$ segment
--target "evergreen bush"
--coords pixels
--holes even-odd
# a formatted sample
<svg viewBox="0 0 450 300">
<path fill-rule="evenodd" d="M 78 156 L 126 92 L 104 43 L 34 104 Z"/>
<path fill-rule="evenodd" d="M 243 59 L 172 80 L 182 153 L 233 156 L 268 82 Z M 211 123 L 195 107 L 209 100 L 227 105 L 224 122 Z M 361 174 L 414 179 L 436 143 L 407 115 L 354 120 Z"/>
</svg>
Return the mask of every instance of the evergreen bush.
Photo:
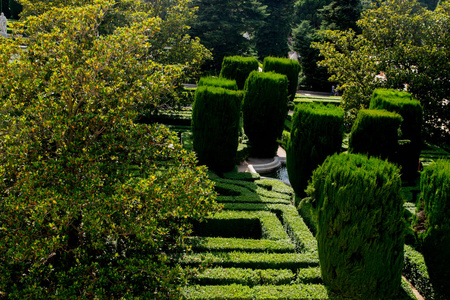
<svg viewBox="0 0 450 300">
<path fill-rule="evenodd" d="M 314 169 L 324 161 L 327 156 L 340 151 L 343 137 L 343 129 L 344 111 L 336 106 L 332 105 L 325 106 L 320 104 L 304 104 L 296 106 L 293 116 L 293 122 L 290 137 L 286 151 L 287 155 L 287 168 L 291 185 L 298 196 L 303 196 L 309 179 Z"/>
<path fill-rule="evenodd" d="M 249 57 L 235 56 L 230 56 L 228 57 L 224 57 L 220 74 L 219 77 L 235 80 L 238 86 L 239 90 L 244 89 L 245 82 L 251 72 L 257 70 L 259 66 L 256 58 Z"/>
<path fill-rule="evenodd" d="M 298 61 L 286 58 L 266 57 L 263 62 L 263 72 L 273 72 L 286 75 L 289 81 L 288 90 L 290 100 L 292 101 L 294 100 L 298 85 L 298 78 L 301 67 Z"/>
<path fill-rule="evenodd" d="M 442 294 L 442 298 L 450 298 L 449 284 L 450 280 L 450 161 L 446 160 L 437 160 L 436 162 L 427 167 L 421 176 L 420 184 L 421 194 L 418 206 L 419 211 L 423 208 L 424 218 L 416 218 L 416 226 L 420 239 L 423 243 L 423 254 L 428 267 L 428 270 L 433 286 L 439 294 Z"/>
<path fill-rule="evenodd" d="M 355 153 L 361 153 L 366 154 L 384 159 L 388 158 L 392 161 L 395 161 L 397 149 L 398 149 L 398 130 L 403 118 L 399 114 L 382 110 L 360 110 L 356 120 L 352 127 L 349 139 L 349 151 Z"/>
<path fill-rule="evenodd" d="M 281 137 L 287 112 L 287 91 L 288 81 L 285 75 L 270 72 L 266 73 L 253 71 L 249 76 L 246 82 L 243 108 L 244 130 L 251 144 L 251 155 L 259 157 L 272 157 L 276 154 L 278 147 L 277 139 Z"/>
<path fill-rule="evenodd" d="M 417 175 L 419 158 L 422 144 L 421 131 L 423 110 L 419 100 L 414 100 L 410 94 L 406 92 L 389 89 L 375 89 L 370 102 L 370 109 L 383 109 L 400 114 L 402 116 L 403 120 L 400 127 L 401 129 L 401 134 L 400 139 L 411 141 L 399 147 L 399 152 L 397 158 L 399 163 L 402 167 L 402 174 L 411 179 Z"/>
<path fill-rule="evenodd" d="M 239 92 L 217 87 L 204 86 L 198 88 L 195 95 L 195 100 L 193 105 L 192 118 L 193 144 L 195 150 L 198 156 L 199 162 L 208 166 L 213 170 L 219 172 L 224 172 L 232 170 L 235 165 L 235 158 L 238 145 L 240 112 L 241 106 L 241 98 Z"/>
<path fill-rule="evenodd" d="M 201 77 L 198 83 L 198 86 L 208 86 L 221 87 L 227 89 L 234 90 L 238 90 L 238 86 L 237 85 L 236 80 L 232 80 L 224 78 L 214 77 L 210 76 L 208 77 Z"/>
<path fill-rule="evenodd" d="M 403 217 L 404 211 L 400 188 L 401 184 L 399 169 L 391 163 L 373 157 L 369 158 L 360 154 L 345 154 L 329 156 L 322 165 L 314 171 L 309 191 L 318 208 L 318 229 L 317 238 L 322 279 L 331 289 L 345 298 L 360 299 L 389 299 L 400 290 L 403 261 L 403 255 L 405 223 Z"/>
</svg>

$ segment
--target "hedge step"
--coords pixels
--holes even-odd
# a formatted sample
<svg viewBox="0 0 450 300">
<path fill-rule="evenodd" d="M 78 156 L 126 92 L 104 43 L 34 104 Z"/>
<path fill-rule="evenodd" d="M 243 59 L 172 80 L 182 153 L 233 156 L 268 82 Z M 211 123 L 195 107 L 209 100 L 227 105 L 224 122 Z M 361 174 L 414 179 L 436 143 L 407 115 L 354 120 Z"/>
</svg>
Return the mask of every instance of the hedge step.
<svg viewBox="0 0 450 300">
<path fill-rule="evenodd" d="M 258 252 L 281 253 L 294 253 L 296 248 L 290 239 L 281 240 L 255 239 L 222 238 L 209 237 L 203 238 L 199 237 L 195 237 L 191 239 L 192 248 L 197 252 L 201 251 L 205 252 L 210 251 L 215 251 L 219 252 L 226 251 L 237 251 Z"/>
<path fill-rule="evenodd" d="M 186 255 L 181 262 L 187 265 L 198 265 L 204 263 L 210 264 L 214 266 L 263 269 L 288 269 L 295 270 L 302 268 L 314 266 L 318 266 L 319 261 L 316 253 L 312 254 L 308 253 L 258 253 L 236 252 L 209 252 L 205 253 L 198 253 Z"/>
</svg>

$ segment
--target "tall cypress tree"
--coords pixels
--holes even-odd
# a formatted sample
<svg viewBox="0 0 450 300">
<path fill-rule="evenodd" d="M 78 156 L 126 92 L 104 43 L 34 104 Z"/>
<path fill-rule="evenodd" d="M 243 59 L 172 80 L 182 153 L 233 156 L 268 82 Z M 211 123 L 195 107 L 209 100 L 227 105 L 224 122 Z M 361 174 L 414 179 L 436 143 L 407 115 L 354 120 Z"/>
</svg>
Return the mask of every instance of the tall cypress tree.
<svg viewBox="0 0 450 300">
<path fill-rule="evenodd" d="M 262 3 L 267 6 L 266 10 L 269 15 L 264 20 L 264 24 L 258 31 L 256 35 L 256 48 L 259 58 L 262 59 L 267 56 L 280 57 L 286 57 L 289 51 L 288 38 L 291 31 L 291 24 L 294 14 L 294 4 L 295 0 L 261 0 Z"/>
<path fill-rule="evenodd" d="M 213 61 L 210 67 L 219 71 L 224 56 L 245 55 L 249 53 L 251 44 L 251 39 L 256 29 L 260 27 L 265 14 L 265 9 L 258 0 L 245 0 L 241 1 L 233 0 L 194 0 L 193 5 L 198 7 L 197 18 L 191 25 L 191 29 L 190 34 L 200 38 L 202 44 L 212 51 L 213 57 Z"/>
</svg>

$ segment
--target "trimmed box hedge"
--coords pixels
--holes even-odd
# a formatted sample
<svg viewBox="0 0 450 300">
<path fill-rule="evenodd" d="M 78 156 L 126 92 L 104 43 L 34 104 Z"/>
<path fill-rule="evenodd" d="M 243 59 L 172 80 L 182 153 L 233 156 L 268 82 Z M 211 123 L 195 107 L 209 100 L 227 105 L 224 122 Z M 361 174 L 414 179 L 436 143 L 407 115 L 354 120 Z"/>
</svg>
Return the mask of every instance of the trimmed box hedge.
<svg viewBox="0 0 450 300">
<path fill-rule="evenodd" d="M 209 76 L 211 77 L 201 77 L 197 85 L 198 87 L 203 86 L 210 86 L 219 87 L 231 90 L 238 90 L 238 86 L 237 85 L 236 80 L 227 79 L 225 78 L 215 77 Z"/>
<path fill-rule="evenodd" d="M 287 91 L 288 83 L 287 76 L 271 72 L 267 73 L 253 71 L 249 76 L 245 85 L 245 91 L 242 109 L 243 113 L 244 127 L 245 132 L 250 142 L 251 147 L 250 154 L 256 157 L 272 157 L 276 154 L 278 147 L 277 139 L 281 137 L 286 116 L 288 111 L 287 106 L 288 96 Z"/>
<path fill-rule="evenodd" d="M 193 248 L 197 252 L 202 252 L 235 251 L 258 252 L 278 253 L 291 252 L 295 252 L 296 247 L 291 241 L 290 239 L 280 240 L 256 239 L 225 238 L 213 237 L 192 237 L 190 242 Z"/>
<path fill-rule="evenodd" d="M 217 172 L 223 172 L 232 170 L 235 166 L 235 161 L 240 127 L 239 123 L 241 104 L 241 97 L 239 92 L 216 87 L 205 86 L 197 88 L 196 92 L 192 112 L 193 147 L 198 156 L 199 162 L 206 165 Z"/>
<path fill-rule="evenodd" d="M 344 111 L 338 107 L 315 104 L 304 104 L 296 106 L 294 111 L 292 127 L 286 150 L 287 158 L 287 168 L 291 185 L 295 191 L 297 196 L 304 197 L 306 187 L 314 169 L 322 163 L 327 156 L 340 151 L 343 139 L 344 123 Z"/>
<path fill-rule="evenodd" d="M 298 78 L 301 68 L 301 67 L 298 61 L 286 58 L 272 57 L 265 57 L 263 61 L 263 72 L 273 72 L 286 75 L 289 81 L 288 88 L 289 100 L 293 101 L 295 97 L 298 85 Z"/>
<path fill-rule="evenodd" d="M 245 85 L 246 80 L 251 72 L 258 70 L 259 66 L 257 59 L 252 57 L 234 56 L 223 57 L 222 65 L 219 77 L 228 79 L 235 80 L 237 84 L 239 90 L 243 90 Z"/>
<path fill-rule="evenodd" d="M 318 216 L 318 226 L 317 239 L 322 277 L 324 283 L 337 293 L 344 297 L 363 299 L 377 299 L 393 297 L 397 294 L 401 284 L 401 275 L 404 258 L 403 254 L 405 223 L 403 218 L 404 210 L 400 189 L 401 185 L 399 170 L 396 166 L 387 161 L 354 154 L 336 154 L 327 158 L 323 164 L 314 171 L 310 188 L 312 197 L 317 204 Z"/>
<path fill-rule="evenodd" d="M 349 151 L 353 153 L 359 153 L 366 154 L 370 156 L 379 157 L 383 159 L 388 159 L 394 163 L 396 160 L 396 155 L 398 148 L 398 130 L 402 121 L 402 117 L 398 114 L 384 110 L 360 110 L 355 122 L 352 127 L 349 139 Z"/>
<path fill-rule="evenodd" d="M 399 148 L 399 153 L 397 157 L 397 161 L 402 167 L 402 174 L 408 179 L 412 179 L 416 177 L 418 169 L 419 158 L 422 145 L 422 137 L 423 109 L 419 101 L 412 98 L 411 94 L 403 91 L 399 91 L 391 89 L 375 89 L 372 95 L 369 109 L 382 109 L 397 113 L 401 115 L 403 119 L 400 127 L 401 131 L 400 140 L 408 140 L 411 142 L 403 145 Z"/>
</svg>

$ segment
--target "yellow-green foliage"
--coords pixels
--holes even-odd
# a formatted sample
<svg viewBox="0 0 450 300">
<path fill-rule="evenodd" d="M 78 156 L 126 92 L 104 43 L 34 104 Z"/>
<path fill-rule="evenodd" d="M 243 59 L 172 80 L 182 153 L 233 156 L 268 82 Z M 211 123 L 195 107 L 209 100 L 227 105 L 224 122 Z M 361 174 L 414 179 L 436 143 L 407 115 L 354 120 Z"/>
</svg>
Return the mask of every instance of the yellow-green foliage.
<svg viewBox="0 0 450 300">
<path fill-rule="evenodd" d="M 322 165 L 314 171 L 309 190 L 313 199 L 317 203 L 318 215 L 318 229 L 317 238 L 322 279 L 333 290 L 345 298 L 358 299 L 375 299 L 390 298 L 398 292 L 400 286 L 403 262 L 403 252 L 405 223 L 403 219 L 404 208 L 400 190 L 401 184 L 399 169 L 393 164 L 373 157 L 369 158 L 360 154 L 345 154 L 329 156 Z"/>
<path fill-rule="evenodd" d="M 99 35 L 99 29 L 109 12 L 115 7 L 113 2 L 100 0 L 94 4 L 71 8 L 55 8 L 40 16 L 27 18 L 24 28 L 28 38 L 0 39 L 0 102 L 0 292 L 8 299 L 94 298 L 109 299 L 140 297 L 147 299 L 168 299 L 178 295 L 178 285 L 186 281 L 186 273 L 178 266 L 176 252 L 188 250 L 182 239 L 190 233 L 189 218 L 201 219 L 218 208 L 214 201 L 214 192 L 203 167 L 196 167 L 196 157 L 183 150 L 176 135 L 161 126 L 134 125 L 132 121 L 136 115 L 135 108 L 145 104 L 162 105 L 159 99 L 176 88 L 174 84 L 183 76 L 182 68 L 190 65 L 192 61 L 176 67 L 152 61 L 153 39 L 160 31 L 161 19 L 147 17 L 129 27 L 117 29 L 112 35 Z M 204 56 L 199 48 L 195 55 Z M 27 45 L 24 51 L 18 45 Z"/>
<path fill-rule="evenodd" d="M 301 67 L 298 61 L 286 58 L 266 57 L 263 63 L 263 72 L 274 72 L 286 75 L 288 78 L 289 83 L 288 86 L 288 92 L 290 100 L 294 100 L 298 85 L 298 78 Z"/>
<path fill-rule="evenodd" d="M 245 85 L 245 91 L 243 105 L 243 111 L 244 127 L 245 133 L 248 137 L 251 144 L 251 153 L 256 156 L 263 157 L 273 157 L 276 153 L 278 146 L 277 139 L 281 137 L 284 123 L 287 113 L 287 105 L 288 97 L 287 93 L 288 81 L 285 75 L 269 72 L 263 72 L 253 71 L 249 76 Z"/>
</svg>

